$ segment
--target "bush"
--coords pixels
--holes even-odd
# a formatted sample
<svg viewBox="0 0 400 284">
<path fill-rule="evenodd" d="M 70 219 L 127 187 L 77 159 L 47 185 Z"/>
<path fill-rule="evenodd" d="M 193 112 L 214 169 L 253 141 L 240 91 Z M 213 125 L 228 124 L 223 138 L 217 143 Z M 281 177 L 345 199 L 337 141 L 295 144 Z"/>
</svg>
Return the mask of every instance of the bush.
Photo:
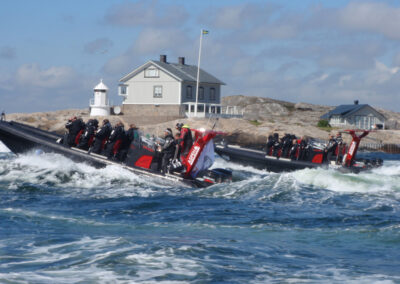
<svg viewBox="0 0 400 284">
<path fill-rule="evenodd" d="M 321 120 L 319 120 L 317 126 L 319 127 L 326 128 L 331 127 L 328 121 L 323 119 Z"/>
</svg>

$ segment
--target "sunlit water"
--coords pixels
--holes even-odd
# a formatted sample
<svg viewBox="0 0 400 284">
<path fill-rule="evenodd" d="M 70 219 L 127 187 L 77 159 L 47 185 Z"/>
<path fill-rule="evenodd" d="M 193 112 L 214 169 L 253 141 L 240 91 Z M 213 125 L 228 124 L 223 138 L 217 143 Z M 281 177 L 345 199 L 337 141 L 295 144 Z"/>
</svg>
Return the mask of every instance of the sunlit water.
<svg viewBox="0 0 400 284">
<path fill-rule="evenodd" d="M 168 182 L 135 175 L 118 167 L 109 167 L 99 170 L 54 154 L 37 155 L 33 153 L 17 156 L 2 153 L 0 160 L 0 283 L 275 283 L 400 283 L 400 155 L 379 155 L 386 160 L 383 168 L 357 175 L 321 169 L 310 169 L 280 174 L 266 172 L 217 160 L 215 167 L 226 167 L 234 170 L 234 182 L 201 189 L 178 187 Z"/>
</svg>

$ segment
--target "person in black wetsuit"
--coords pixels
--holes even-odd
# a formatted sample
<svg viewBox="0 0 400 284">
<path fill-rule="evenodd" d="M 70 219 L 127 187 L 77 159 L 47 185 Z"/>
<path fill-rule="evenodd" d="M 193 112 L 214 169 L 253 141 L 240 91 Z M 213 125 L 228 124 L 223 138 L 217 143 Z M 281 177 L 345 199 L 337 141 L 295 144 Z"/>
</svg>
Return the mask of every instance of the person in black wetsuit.
<svg viewBox="0 0 400 284">
<path fill-rule="evenodd" d="M 267 155 L 271 155 L 272 153 L 272 149 L 274 142 L 274 140 L 273 135 L 269 135 L 268 138 L 266 146 L 266 153 Z"/>
<path fill-rule="evenodd" d="M 273 137 L 274 141 L 273 147 L 273 151 L 272 155 L 276 157 L 278 157 L 279 152 L 280 148 L 281 150 L 282 144 L 279 140 L 279 135 L 278 133 L 274 133 Z"/>
<path fill-rule="evenodd" d="M 307 160 L 308 156 L 307 150 L 308 144 L 308 138 L 305 136 L 303 136 L 298 144 L 299 149 L 299 153 L 298 160 Z"/>
<path fill-rule="evenodd" d="M 292 146 L 289 153 L 289 158 L 292 160 L 296 160 L 297 158 L 297 152 L 299 145 L 297 141 L 297 139 L 293 134 L 292 139 Z"/>
<path fill-rule="evenodd" d="M 329 163 L 331 159 L 332 155 L 334 155 L 337 147 L 338 146 L 338 142 L 334 137 L 333 135 L 330 135 L 330 138 L 326 147 L 325 146 L 324 155 L 324 161 L 328 162 Z"/>
<path fill-rule="evenodd" d="M 168 168 L 167 167 L 170 162 L 170 161 L 174 156 L 176 143 L 174 138 L 172 135 L 172 131 L 170 128 L 166 128 L 164 132 L 165 136 L 165 143 L 160 148 L 162 155 L 162 160 L 161 169 L 162 173 L 166 173 Z"/>
<path fill-rule="evenodd" d="M 114 127 L 109 136 L 105 149 L 105 155 L 106 155 L 108 159 L 115 158 L 117 157 L 118 152 L 123 140 L 125 139 L 125 134 L 124 127 L 122 123 L 123 122 L 118 122 Z"/>
<path fill-rule="evenodd" d="M 108 119 L 104 119 L 102 127 L 96 131 L 95 136 L 93 144 L 89 149 L 89 153 L 94 152 L 92 153 L 100 154 L 103 148 L 105 143 L 109 136 L 112 130 L 112 127 Z"/>
<path fill-rule="evenodd" d="M 130 124 L 129 129 L 126 131 L 122 141 L 120 149 L 118 154 L 117 155 L 117 159 L 121 161 L 125 161 L 130 146 L 133 141 L 139 141 L 140 137 L 138 129 L 135 124 Z"/>
<path fill-rule="evenodd" d="M 291 150 L 292 146 L 293 135 L 289 134 L 285 134 L 282 140 L 282 152 L 281 157 L 285 157 L 285 158 L 289 156 L 290 148 Z"/>
<path fill-rule="evenodd" d="M 84 130 L 85 126 L 85 125 L 81 118 L 78 118 L 75 116 L 68 120 L 68 121 L 66 125 L 65 126 L 68 130 L 68 132 L 65 137 L 64 140 L 64 145 L 68 146 L 69 147 L 76 146 L 76 141 L 77 136 L 80 132 Z"/>
<path fill-rule="evenodd" d="M 95 133 L 97 128 L 98 122 L 96 119 L 90 119 L 86 124 L 84 133 L 81 135 L 78 146 L 77 147 L 84 150 L 88 150 L 90 145 L 89 144 L 90 140 L 91 140 Z"/>
</svg>

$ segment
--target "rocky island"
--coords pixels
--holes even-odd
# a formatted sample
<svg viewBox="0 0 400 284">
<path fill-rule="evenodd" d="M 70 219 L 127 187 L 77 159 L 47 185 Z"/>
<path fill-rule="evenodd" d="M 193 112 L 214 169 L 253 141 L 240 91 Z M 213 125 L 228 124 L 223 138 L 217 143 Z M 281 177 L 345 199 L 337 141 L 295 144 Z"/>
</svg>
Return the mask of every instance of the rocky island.
<svg viewBox="0 0 400 284">
<path fill-rule="evenodd" d="M 163 130 L 167 127 L 173 128 L 177 122 L 183 122 L 188 124 L 193 128 L 210 128 L 216 123 L 215 129 L 226 133 L 226 139 L 232 143 L 248 146 L 259 146 L 264 144 L 269 134 L 277 132 L 281 135 L 285 133 L 290 133 L 299 137 L 307 136 L 326 140 L 329 134 L 342 130 L 338 128 L 321 128 L 317 126 L 320 116 L 333 109 L 333 107 L 303 103 L 295 103 L 266 98 L 237 95 L 222 98 L 222 105 L 236 106 L 244 115 L 240 118 L 219 118 L 217 122 L 215 118 L 187 118 L 156 123 L 147 120 L 142 121 L 133 114 L 112 115 L 107 117 L 113 124 L 120 120 L 127 126 L 131 123 L 135 123 L 143 133 L 153 135 L 162 135 Z M 70 109 L 57 111 L 30 113 L 19 113 L 7 114 L 7 120 L 12 120 L 58 133 L 65 133 L 65 122 L 72 116 L 80 116 L 85 121 L 90 118 L 88 109 Z M 386 118 L 387 129 L 370 133 L 368 137 L 364 139 L 364 143 L 379 144 L 400 144 L 400 113 L 377 108 Z M 96 117 L 100 120 L 106 117 Z"/>
</svg>

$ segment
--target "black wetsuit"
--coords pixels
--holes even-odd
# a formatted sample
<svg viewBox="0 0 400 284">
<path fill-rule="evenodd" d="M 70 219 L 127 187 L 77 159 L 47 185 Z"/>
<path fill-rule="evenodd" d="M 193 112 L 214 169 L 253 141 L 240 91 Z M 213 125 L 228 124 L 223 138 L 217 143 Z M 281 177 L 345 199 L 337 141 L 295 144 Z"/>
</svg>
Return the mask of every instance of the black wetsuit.
<svg viewBox="0 0 400 284">
<path fill-rule="evenodd" d="M 124 136 L 123 137 L 122 143 L 118 154 L 117 155 L 117 159 L 121 160 L 119 161 L 124 161 L 126 158 L 130 146 L 133 141 L 139 141 L 140 137 L 139 133 L 138 132 L 138 128 L 131 128 L 126 131 Z"/>
<path fill-rule="evenodd" d="M 92 146 L 90 150 L 88 151 L 98 154 L 100 154 L 103 146 L 103 141 L 105 142 L 104 140 L 108 139 L 109 136 L 112 130 L 111 124 L 109 123 L 107 123 L 101 127 L 95 134 L 95 138 Z"/>
<path fill-rule="evenodd" d="M 86 150 L 90 149 L 89 148 L 89 142 L 91 138 L 95 133 L 96 129 L 96 127 L 93 122 L 94 121 L 89 121 L 86 125 L 84 133 L 81 136 L 79 141 L 78 148 Z"/>
<path fill-rule="evenodd" d="M 325 149 L 325 159 L 328 163 L 331 159 L 332 155 L 334 155 L 338 144 L 337 140 L 332 138 L 333 139 L 330 139 Z"/>
<path fill-rule="evenodd" d="M 180 146 L 180 151 L 183 158 L 186 158 L 193 144 L 193 140 L 192 135 L 190 128 L 186 128 L 186 127 L 181 129 L 181 132 L 179 140 Z"/>
<path fill-rule="evenodd" d="M 292 141 L 292 146 L 290 150 L 289 155 L 290 159 L 295 160 L 297 159 L 296 154 L 297 154 L 297 150 L 299 146 L 297 143 L 297 141 L 294 145 Z"/>
<path fill-rule="evenodd" d="M 115 155 L 116 158 L 117 154 L 116 152 L 114 155 L 114 146 L 116 146 L 116 143 L 122 143 L 123 139 L 124 141 L 125 134 L 124 127 L 121 125 L 117 126 L 115 126 L 113 130 L 112 130 L 108 140 L 107 143 L 105 150 L 105 154 L 109 159 L 113 157 Z"/>
<path fill-rule="evenodd" d="M 274 144 L 274 139 L 272 135 L 269 135 L 268 140 L 266 146 L 266 154 L 269 155 L 270 155 L 270 152 L 272 155 L 272 148 Z"/>
<path fill-rule="evenodd" d="M 84 123 L 81 119 L 76 119 L 72 121 L 68 121 L 66 125 L 65 126 L 68 130 L 68 134 L 66 135 L 66 139 L 64 139 L 64 141 L 65 145 L 71 147 L 76 145 L 75 141 L 76 137 L 79 133 L 79 132 L 85 128 L 85 124 Z"/>
<path fill-rule="evenodd" d="M 289 152 L 292 146 L 292 135 L 288 134 L 285 134 L 285 136 L 283 138 L 282 148 L 282 152 L 281 157 L 287 157 L 289 156 Z"/>
<path fill-rule="evenodd" d="M 167 135 L 165 138 L 165 142 L 161 149 L 161 153 L 163 154 L 162 158 L 162 162 L 161 169 L 163 173 L 166 173 L 167 171 L 167 167 L 170 161 L 174 156 L 176 143 L 175 140 L 172 135 Z"/>
</svg>

